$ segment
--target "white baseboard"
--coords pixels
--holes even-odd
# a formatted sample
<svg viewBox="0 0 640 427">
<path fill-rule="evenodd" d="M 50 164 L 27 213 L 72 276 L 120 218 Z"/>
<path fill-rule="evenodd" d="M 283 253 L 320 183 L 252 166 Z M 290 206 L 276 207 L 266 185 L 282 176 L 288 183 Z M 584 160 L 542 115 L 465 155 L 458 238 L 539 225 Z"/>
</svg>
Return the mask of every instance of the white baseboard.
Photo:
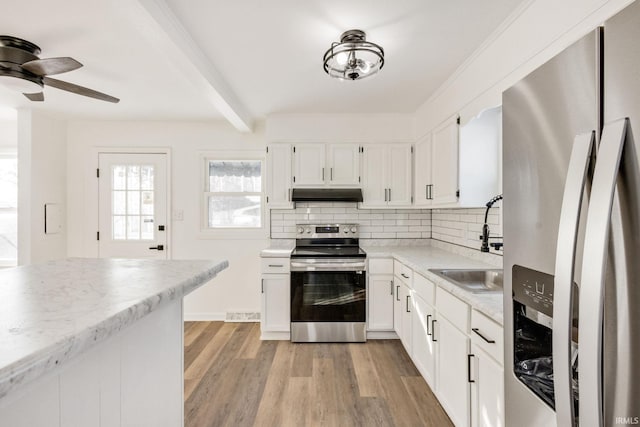
<svg viewBox="0 0 640 427">
<path fill-rule="evenodd" d="M 290 332 L 262 332 L 261 336 L 261 340 L 286 340 L 286 341 L 290 340 Z"/>
<path fill-rule="evenodd" d="M 399 339 L 398 335 L 393 331 L 367 331 L 367 339 L 374 339 L 372 340 L 381 339 Z"/>
<path fill-rule="evenodd" d="M 226 313 L 210 313 L 206 312 L 202 313 L 196 313 L 184 312 L 184 321 L 225 321 L 226 317 Z"/>
</svg>

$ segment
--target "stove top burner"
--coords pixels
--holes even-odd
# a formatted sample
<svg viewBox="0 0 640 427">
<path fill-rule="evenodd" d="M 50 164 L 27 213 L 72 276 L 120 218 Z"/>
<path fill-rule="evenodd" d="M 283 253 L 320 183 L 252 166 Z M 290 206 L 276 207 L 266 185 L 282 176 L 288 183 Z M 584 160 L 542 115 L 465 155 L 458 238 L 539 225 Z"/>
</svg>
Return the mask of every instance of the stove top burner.
<svg viewBox="0 0 640 427">
<path fill-rule="evenodd" d="M 296 247 L 293 251 L 291 255 L 292 258 L 337 258 L 341 257 L 358 258 L 365 258 L 367 253 L 358 247 Z"/>
</svg>

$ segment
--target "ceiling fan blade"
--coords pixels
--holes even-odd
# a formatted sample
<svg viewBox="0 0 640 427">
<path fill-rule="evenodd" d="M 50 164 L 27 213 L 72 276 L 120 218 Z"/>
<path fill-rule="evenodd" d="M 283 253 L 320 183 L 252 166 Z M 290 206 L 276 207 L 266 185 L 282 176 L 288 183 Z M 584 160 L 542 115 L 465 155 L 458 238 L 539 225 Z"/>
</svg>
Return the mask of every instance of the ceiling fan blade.
<svg viewBox="0 0 640 427">
<path fill-rule="evenodd" d="M 45 85 L 77 94 L 113 103 L 118 103 L 119 99 L 103 93 L 87 88 L 74 84 L 54 79 L 47 77 L 43 77 L 43 81 Z"/>
<path fill-rule="evenodd" d="M 54 58 L 38 59 L 26 62 L 22 64 L 22 68 L 38 76 L 53 75 L 68 72 L 82 67 L 83 65 L 71 57 L 60 57 Z"/>
<path fill-rule="evenodd" d="M 43 92 L 39 92 L 37 93 L 23 93 L 23 95 L 32 101 L 44 101 L 44 96 Z"/>
</svg>

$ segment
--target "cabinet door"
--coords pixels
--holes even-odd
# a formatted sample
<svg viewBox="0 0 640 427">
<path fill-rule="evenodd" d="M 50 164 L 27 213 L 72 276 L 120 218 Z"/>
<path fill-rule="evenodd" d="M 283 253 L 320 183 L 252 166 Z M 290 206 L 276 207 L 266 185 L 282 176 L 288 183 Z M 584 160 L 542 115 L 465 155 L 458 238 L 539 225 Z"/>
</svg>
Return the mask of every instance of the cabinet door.
<svg viewBox="0 0 640 427">
<path fill-rule="evenodd" d="M 456 117 L 449 120 L 434 130 L 432 144 L 432 176 L 433 186 L 432 188 L 433 198 L 432 204 L 438 204 L 453 203 L 457 202 L 458 180 L 458 131 L 459 125 Z"/>
<path fill-rule="evenodd" d="M 474 359 L 472 377 L 474 381 L 471 385 L 471 397 L 472 405 L 471 418 L 473 427 L 504 427 L 504 392 L 503 367 L 488 355 L 479 347 L 474 344 L 472 346 L 473 361 Z"/>
<path fill-rule="evenodd" d="M 388 202 L 389 206 L 411 206 L 412 184 L 412 153 L 410 144 L 389 144 L 387 160 L 389 167 L 387 176 Z"/>
<path fill-rule="evenodd" d="M 261 321 L 261 327 L 262 331 L 278 332 L 290 332 L 290 279 L 288 274 L 264 274 L 262 277 L 262 299 L 263 303 Z"/>
<path fill-rule="evenodd" d="M 431 178 L 432 158 L 432 145 L 431 134 L 428 135 L 415 144 L 414 166 L 414 202 L 415 206 L 431 206 L 431 189 L 430 185 L 432 184 Z"/>
<path fill-rule="evenodd" d="M 393 290 L 394 294 L 393 299 L 393 309 L 394 325 L 394 329 L 399 338 L 402 339 L 402 312 L 403 308 L 402 293 L 401 289 L 403 288 L 402 282 L 398 278 L 394 276 L 394 285 Z"/>
<path fill-rule="evenodd" d="M 369 278 L 369 297 L 368 301 L 369 307 L 369 316 L 368 318 L 369 330 L 374 331 L 390 331 L 394 329 L 393 305 L 394 293 L 394 283 L 392 275 L 371 275 Z"/>
<path fill-rule="evenodd" d="M 294 187 L 313 186 L 323 186 L 328 178 L 325 168 L 325 144 L 299 144 L 294 146 Z"/>
<path fill-rule="evenodd" d="M 360 187 L 360 146 L 356 144 L 330 144 L 328 147 L 328 164 L 329 170 L 328 179 L 330 185 Z"/>
<path fill-rule="evenodd" d="M 437 383 L 437 395 L 442 405 L 455 425 L 459 427 L 468 427 L 470 420 L 470 391 L 468 379 L 468 368 L 469 338 L 445 318 L 439 315 L 436 323 L 435 332 L 435 339 L 437 340 L 438 364 L 436 383 Z"/>
<path fill-rule="evenodd" d="M 386 207 L 387 203 L 387 188 L 386 183 L 387 167 L 388 163 L 387 158 L 387 147 L 384 145 L 368 145 L 363 148 L 362 169 L 362 184 L 363 200 L 362 207 Z"/>
<path fill-rule="evenodd" d="M 267 149 L 267 183 L 268 205 L 271 208 L 293 208 L 293 204 L 291 200 L 292 172 L 292 148 L 290 144 L 279 144 L 275 145 L 270 145 Z"/>
<path fill-rule="evenodd" d="M 402 324 L 401 333 L 401 340 L 408 354 L 412 355 L 412 314 L 413 296 L 411 290 L 407 285 L 403 284 L 400 288 L 401 296 L 400 294 L 401 304 L 401 320 Z"/>
<path fill-rule="evenodd" d="M 414 302 L 412 316 L 412 358 L 416 366 L 422 375 L 433 390 L 436 390 L 435 375 L 435 356 L 436 358 L 435 347 L 436 343 L 431 338 L 431 326 L 435 313 L 435 309 L 429 304 L 414 292 Z"/>
</svg>

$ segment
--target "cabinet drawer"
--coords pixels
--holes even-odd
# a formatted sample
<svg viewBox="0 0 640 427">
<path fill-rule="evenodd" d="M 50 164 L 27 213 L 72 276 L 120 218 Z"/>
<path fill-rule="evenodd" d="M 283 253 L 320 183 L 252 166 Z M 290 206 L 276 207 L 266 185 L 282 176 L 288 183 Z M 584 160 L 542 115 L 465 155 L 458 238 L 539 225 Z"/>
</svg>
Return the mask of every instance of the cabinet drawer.
<svg viewBox="0 0 640 427">
<path fill-rule="evenodd" d="M 290 258 L 261 258 L 261 269 L 262 273 L 272 274 L 289 273 L 290 269 Z"/>
<path fill-rule="evenodd" d="M 503 327 L 483 314 L 475 310 L 472 310 L 471 317 L 471 336 L 472 342 L 485 351 L 499 363 L 503 365 Z"/>
<path fill-rule="evenodd" d="M 455 326 L 463 332 L 469 334 L 470 312 L 470 306 L 448 292 L 438 287 L 436 290 L 436 307 L 439 313 L 445 317 Z"/>
<path fill-rule="evenodd" d="M 412 280 L 413 272 L 410 268 L 395 259 L 393 265 L 394 271 L 394 275 L 396 276 L 410 287 L 412 287 Z"/>
<path fill-rule="evenodd" d="M 369 274 L 385 274 L 389 275 L 393 274 L 393 259 L 378 258 L 376 259 L 369 259 L 369 267 L 368 265 Z"/>
<path fill-rule="evenodd" d="M 415 273 L 413 276 L 413 287 L 414 291 L 428 303 L 433 306 L 435 303 L 435 285 L 430 281 L 423 276 L 419 274 Z"/>
</svg>

